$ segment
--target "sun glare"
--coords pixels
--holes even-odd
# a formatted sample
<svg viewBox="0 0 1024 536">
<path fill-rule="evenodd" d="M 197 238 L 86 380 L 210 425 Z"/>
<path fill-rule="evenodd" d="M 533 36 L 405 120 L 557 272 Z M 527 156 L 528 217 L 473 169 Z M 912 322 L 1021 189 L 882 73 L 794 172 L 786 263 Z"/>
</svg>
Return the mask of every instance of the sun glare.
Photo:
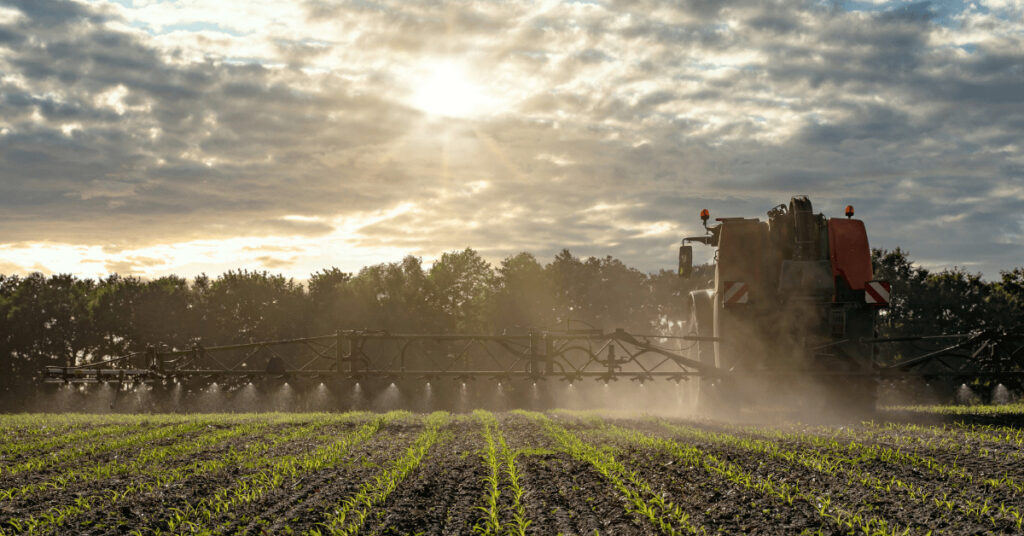
<svg viewBox="0 0 1024 536">
<path fill-rule="evenodd" d="M 411 104 L 416 108 L 431 115 L 449 117 L 468 117 L 481 114 L 486 112 L 486 99 L 483 88 L 473 81 L 465 66 L 454 62 L 447 61 L 438 63 L 428 69 L 425 76 L 417 83 Z"/>
</svg>

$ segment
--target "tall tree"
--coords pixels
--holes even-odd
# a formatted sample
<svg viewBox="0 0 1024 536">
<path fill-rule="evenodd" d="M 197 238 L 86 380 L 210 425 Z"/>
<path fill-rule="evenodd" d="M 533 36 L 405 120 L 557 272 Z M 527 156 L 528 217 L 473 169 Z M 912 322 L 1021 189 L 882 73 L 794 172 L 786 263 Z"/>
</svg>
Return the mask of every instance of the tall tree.
<svg viewBox="0 0 1024 536">
<path fill-rule="evenodd" d="M 219 342 L 250 342 L 265 339 L 291 338 L 305 335 L 305 317 L 302 305 L 304 300 L 302 287 L 290 279 L 263 271 L 251 271 L 242 270 L 227 272 L 211 282 L 205 292 L 205 319 L 209 326 L 210 339 Z"/>
<path fill-rule="evenodd" d="M 354 304 L 353 325 L 343 327 L 358 329 L 381 329 L 393 332 L 427 332 L 441 330 L 443 325 L 440 312 L 431 302 L 430 297 L 434 291 L 418 257 L 408 256 L 398 263 L 380 264 L 364 268 L 350 281 Z"/>
<path fill-rule="evenodd" d="M 196 295 L 184 278 L 172 275 L 149 281 L 138 292 L 132 307 L 133 335 L 136 350 L 140 350 L 150 344 L 164 344 L 179 348 L 187 346 L 191 338 L 198 335 L 196 331 L 201 321 L 195 302 Z"/>
<path fill-rule="evenodd" d="M 444 326 L 447 330 L 468 332 L 479 331 L 485 327 L 488 310 L 495 285 L 495 275 L 491 266 L 474 250 L 468 248 L 462 251 L 444 253 L 438 261 L 434 263 L 429 272 L 431 295 L 431 301 L 444 317 Z"/>
<path fill-rule="evenodd" d="M 12 357 L 18 362 L 18 366 L 26 366 L 35 371 L 46 365 L 76 365 L 93 360 L 101 339 L 92 325 L 88 310 L 88 302 L 95 283 L 92 279 L 80 280 L 69 274 L 58 274 L 47 278 L 39 273 L 34 273 L 22 279 L 9 297 L 8 321 L 13 345 Z"/>
<path fill-rule="evenodd" d="M 124 277 L 114 274 L 98 281 L 89 298 L 87 306 L 92 325 L 99 340 L 99 353 L 104 356 L 116 356 L 126 354 L 133 349 L 134 344 L 138 339 L 134 329 L 137 324 L 134 312 L 136 302 L 145 285 L 140 279 L 132 277 Z"/>
<path fill-rule="evenodd" d="M 544 268 L 532 254 L 523 252 L 504 259 L 497 271 L 490 324 L 493 331 L 502 331 L 508 333 L 525 333 L 531 329 L 555 329 L 555 288 Z"/>
<path fill-rule="evenodd" d="M 313 273 L 308 283 L 308 299 L 311 315 L 311 324 L 317 333 L 329 333 L 339 329 L 343 326 L 351 326 L 354 322 L 353 314 L 355 306 L 353 292 L 350 285 L 352 274 L 344 272 L 335 267 Z"/>
</svg>

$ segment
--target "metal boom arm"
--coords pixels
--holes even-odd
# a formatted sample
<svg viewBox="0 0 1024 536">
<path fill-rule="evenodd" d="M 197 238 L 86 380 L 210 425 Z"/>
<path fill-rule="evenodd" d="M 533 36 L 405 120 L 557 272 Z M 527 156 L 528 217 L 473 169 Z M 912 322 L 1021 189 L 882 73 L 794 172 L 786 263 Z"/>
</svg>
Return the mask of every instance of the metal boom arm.
<svg viewBox="0 0 1024 536">
<path fill-rule="evenodd" d="M 618 329 L 612 333 L 535 331 L 522 335 L 446 334 L 394 334 L 381 331 L 350 330 L 324 336 L 205 347 L 197 344 L 189 348 L 161 350 L 151 346 L 145 351 L 70 367 L 47 366 L 43 375 L 48 382 L 144 381 L 159 379 L 198 376 L 340 376 L 352 378 L 377 377 L 385 379 L 446 377 L 463 378 L 559 378 L 569 381 L 586 378 L 610 381 L 625 377 L 640 382 L 659 377 L 678 381 L 694 375 L 714 374 L 714 370 L 683 355 L 687 343 L 713 338 L 692 336 L 637 336 Z"/>
</svg>

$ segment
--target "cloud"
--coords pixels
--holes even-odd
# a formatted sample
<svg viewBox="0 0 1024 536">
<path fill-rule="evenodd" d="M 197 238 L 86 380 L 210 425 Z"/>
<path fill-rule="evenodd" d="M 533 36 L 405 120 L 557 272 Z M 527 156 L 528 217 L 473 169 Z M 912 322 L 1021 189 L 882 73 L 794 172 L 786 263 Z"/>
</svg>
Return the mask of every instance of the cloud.
<svg viewBox="0 0 1024 536">
<path fill-rule="evenodd" d="M 145 272 L 148 268 L 163 265 L 166 261 L 162 259 L 148 257 L 124 256 L 117 260 L 105 262 L 104 267 L 108 273 L 125 274 L 136 274 Z"/>
<path fill-rule="evenodd" d="M 1019 5 L 1000 2 L 975 4 L 766 2 L 489 2 L 469 4 L 397 2 L 164 2 L 128 7 L 106 2 L 0 0 L 0 235 L 9 243 L 58 244 L 71 260 L 47 259 L 48 266 L 150 273 L 262 266 L 301 276 L 334 262 L 349 270 L 411 252 L 431 259 L 446 250 L 475 247 L 494 260 L 525 249 L 544 256 L 567 246 L 580 254 L 612 254 L 643 270 L 670 268 L 678 238 L 701 231 L 695 213 L 705 206 L 722 215 L 757 216 L 794 194 L 811 194 L 816 206 L 836 216 L 847 202 L 855 202 L 876 246 L 904 247 L 926 262 L 971 264 L 989 276 L 1020 263 L 1021 229 L 1024 110 L 1024 26 Z M 413 95 L 439 64 L 453 61 L 463 64 L 488 107 L 465 118 L 444 118 L 413 107 Z M 182 244 L 247 242 L 296 249 L 279 256 L 231 247 L 190 249 Z M 153 251 L 192 251 L 199 261 L 169 253 L 164 264 L 137 262 Z M 21 247 L 0 251 L 0 262 L 28 269 L 30 256 L 12 257 Z M 586 210 L 600 204 L 622 208 L 597 214 Z M 330 241 L 333 258 L 316 241 Z"/>
<path fill-rule="evenodd" d="M 334 230 L 334 227 L 326 223 L 319 221 L 284 217 L 276 219 L 266 220 L 255 222 L 254 227 L 261 231 L 274 234 L 284 234 L 313 236 L 327 234 Z"/>
<path fill-rule="evenodd" d="M 284 259 L 271 256 L 260 256 L 255 259 L 264 267 L 270 270 L 276 270 L 288 268 L 294 265 L 295 261 L 293 258 Z"/>
</svg>

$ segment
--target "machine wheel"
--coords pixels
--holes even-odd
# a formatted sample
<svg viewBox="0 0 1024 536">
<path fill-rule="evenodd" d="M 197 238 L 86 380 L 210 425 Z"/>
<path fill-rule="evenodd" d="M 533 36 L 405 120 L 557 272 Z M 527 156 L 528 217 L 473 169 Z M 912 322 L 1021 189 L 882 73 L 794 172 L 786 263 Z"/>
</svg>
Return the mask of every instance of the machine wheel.
<svg viewBox="0 0 1024 536">
<path fill-rule="evenodd" d="M 708 291 L 696 291 L 690 293 L 690 312 L 689 331 L 690 335 L 705 337 L 713 337 L 713 326 L 712 317 L 713 299 Z M 689 383 L 689 400 L 694 411 L 698 413 L 705 413 L 713 406 L 717 388 L 713 380 L 704 376 L 698 376 L 691 379 Z M 691 354 L 698 362 L 714 367 L 718 366 L 713 342 L 698 341 L 693 344 L 697 352 Z"/>
</svg>

